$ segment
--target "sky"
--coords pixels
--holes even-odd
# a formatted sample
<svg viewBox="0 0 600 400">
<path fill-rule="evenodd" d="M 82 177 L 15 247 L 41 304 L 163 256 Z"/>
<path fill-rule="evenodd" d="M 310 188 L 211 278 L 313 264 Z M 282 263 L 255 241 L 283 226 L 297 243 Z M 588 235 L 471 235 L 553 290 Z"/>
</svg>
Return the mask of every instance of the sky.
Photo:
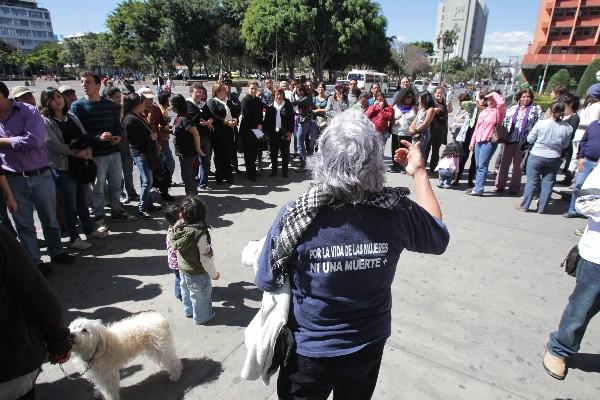
<svg viewBox="0 0 600 400">
<path fill-rule="evenodd" d="M 541 0 L 486 0 L 489 11 L 486 35 L 482 57 L 492 56 L 506 62 L 509 56 L 520 56 L 525 53 L 535 28 Z M 402 41 L 409 42 L 421 40 L 434 41 L 436 34 L 435 29 L 438 0 L 379 0 L 382 10 L 388 21 L 388 36 L 398 36 Z M 105 21 L 108 14 L 119 4 L 121 0 L 38 0 L 40 5 L 50 10 L 55 35 L 68 35 L 83 32 L 98 32 L 106 30 Z"/>
</svg>

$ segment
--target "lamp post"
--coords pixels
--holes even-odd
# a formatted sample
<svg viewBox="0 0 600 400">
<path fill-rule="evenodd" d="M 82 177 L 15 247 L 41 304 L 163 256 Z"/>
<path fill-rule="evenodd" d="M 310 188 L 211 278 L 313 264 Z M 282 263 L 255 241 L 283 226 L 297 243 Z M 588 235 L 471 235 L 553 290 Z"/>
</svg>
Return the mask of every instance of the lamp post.
<svg viewBox="0 0 600 400">
<path fill-rule="evenodd" d="M 548 68 L 551 57 L 553 50 L 554 45 L 553 43 L 550 47 L 549 55 L 548 55 L 545 67 L 544 72 L 540 86 L 539 93 L 539 95 L 543 95 L 544 85 Z"/>
</svg>

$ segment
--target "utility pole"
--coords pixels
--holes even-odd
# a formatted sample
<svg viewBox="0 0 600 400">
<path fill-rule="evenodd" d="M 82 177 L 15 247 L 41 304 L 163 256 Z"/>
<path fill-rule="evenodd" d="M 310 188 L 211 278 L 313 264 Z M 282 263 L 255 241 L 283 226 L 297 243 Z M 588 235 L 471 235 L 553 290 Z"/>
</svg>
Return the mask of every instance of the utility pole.
<svg viewBox="0 0 600 400">
<path fill-rule="evenodd" d="M 549 56 L 548 54 L 547 60 L 544 71 L 539 91 L 539 95 L 542 95 L 543 93 L 546 76 L 549 64 L 553 50 L 554 45 L 552 44 L 550 47 Z"/>
<path fill-rule="evenodd" d="M 275 75 L 274 80 L 277 81 L 279 80 L 278 75 L 278 28 L 276 31 L 276 39 L 275 58 Z"/>
</svg>

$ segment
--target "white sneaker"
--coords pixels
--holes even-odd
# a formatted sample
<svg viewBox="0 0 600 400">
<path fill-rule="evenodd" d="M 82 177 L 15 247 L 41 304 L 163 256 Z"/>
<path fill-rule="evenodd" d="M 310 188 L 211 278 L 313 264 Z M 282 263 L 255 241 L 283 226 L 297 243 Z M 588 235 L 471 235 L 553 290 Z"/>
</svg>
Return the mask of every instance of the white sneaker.
<svg viewBox="0 0 600 400">
<path fill-rule="evenodd" d="M 98 230 L 93 232 L 89 235 L 87 235 L 87 238 L 99 239 L 107 237 L 109 234 L 109 233 L 105 226 L 101 226 L 103 227 L 98 228 Z"/>
<path fill-rule="evenodd" d="M 70 248 L 79 250 L 83 250 L 88 249 L 93 246 L 92 245 L 92 244 L 88 242 L 81 239 L 82 238 L 78 238 L 68 246 L 70 247 Z"/>
</svg>

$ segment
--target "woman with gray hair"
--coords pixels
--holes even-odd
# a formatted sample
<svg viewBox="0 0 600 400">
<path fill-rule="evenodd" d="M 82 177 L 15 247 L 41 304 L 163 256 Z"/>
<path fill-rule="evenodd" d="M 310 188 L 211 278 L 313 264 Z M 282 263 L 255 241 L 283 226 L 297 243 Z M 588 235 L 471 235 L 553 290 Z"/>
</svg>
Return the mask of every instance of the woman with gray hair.
<svg viewBox="0 0 600 400">
<path fill-rule="evenodd" d="M 437 200 L 430 186 L 419 146 L 403 141 L 405 147 L 396 151 L 395 158 L 414 179 L 417 202 L 408 199 L 409 189 L 384 187 L 386 166 L 383 161 L 383 142 L 373 125 L 363 113 L 350 110 L 335 117 L 319 139 L 319 151 L 307 162 L 314 181 L 306 193 L 282 208 L 267 235 L 258 266 L 256 285 L 265 292 L 275 292 L 289 285 L 292 294 L 287 326 L 295 342 L 284 362 L 270 367 L 280 367 L 277 389 L 279 398 L 288 399 L 326 398 L 333 390 L 335 398 L 368 400 L 374 391 L 385 343 L 391 332 L 391 287 L 401 252 L 405 250 L 434 254 L 442 254 L 448 245 L 449 237 Z"/>
</svg>

